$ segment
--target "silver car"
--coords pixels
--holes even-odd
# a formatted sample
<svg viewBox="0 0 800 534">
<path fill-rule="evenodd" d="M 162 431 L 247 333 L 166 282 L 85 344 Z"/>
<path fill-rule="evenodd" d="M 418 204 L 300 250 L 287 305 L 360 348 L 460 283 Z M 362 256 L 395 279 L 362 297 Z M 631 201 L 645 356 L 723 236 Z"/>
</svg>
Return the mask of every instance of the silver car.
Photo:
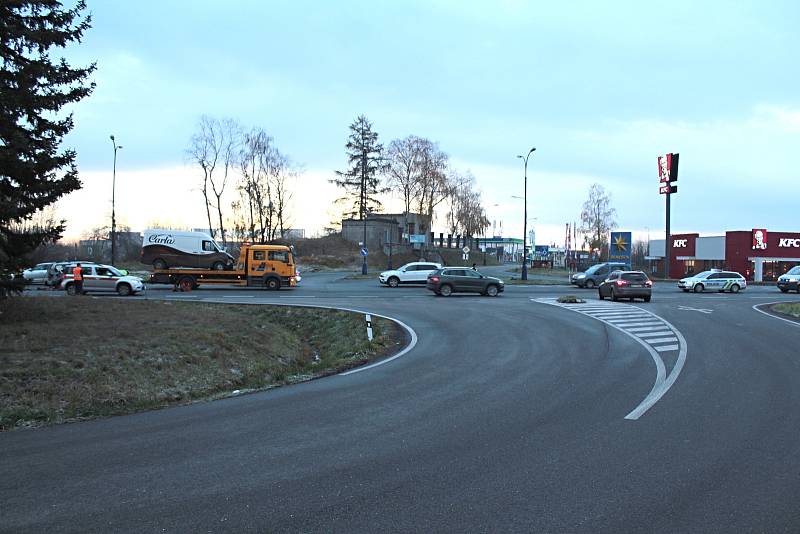
<svg viewBox="0 0 800 534">
<path fill-rule="evenodd" d="M 778 278 L 777 285 L 781 292 L 786 292 L 790 290 L 795 290 L 800 294 L 800 265 L 798 265 L 789 270 L 788 272 Z"/>
<path fill-rule="evenodd" d="M 141 278 L 128 275 L 109 265 L 81 265 L 81 272 L 83 280 L 83 292 L 115 292 L 121 296 L 128 296 L 144 290 L 145 286 Z M 72 269 L 77 263 L 66 267 L 64 277 L 59 287 L 71 295 L 75 295 L 77 289 L 73 278 Z"/>
<path fill-rule="evenodd" d="M 41 283 L 44 284 L 47 280 L 48 269 L 53 263 L 39 263 L 34 266 L 24 270 L 22 276 L 27 284 Z"/>
<path fill-rule="evenodd" d="M 746 279 L 739 273 L 714 269 L 715 270 L 705 271 L 692 276 L 681 279 L 678 283 L 678 287 L 685 292 L 692 291 L 696 292 L 711 291 L 736 293 L 747 288 L 747 284 Z"/>
</svg>

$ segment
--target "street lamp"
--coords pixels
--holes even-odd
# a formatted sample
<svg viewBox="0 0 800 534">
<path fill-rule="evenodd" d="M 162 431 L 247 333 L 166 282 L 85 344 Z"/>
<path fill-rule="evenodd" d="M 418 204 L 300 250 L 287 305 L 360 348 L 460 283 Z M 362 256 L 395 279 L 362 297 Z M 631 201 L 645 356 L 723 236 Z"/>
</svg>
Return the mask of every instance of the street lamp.
<svg viewBox="0 0 800 534">
<path fill-rule="evenodd" d="M 115 213 L 115 175 L 117 151 L 118 149 L 122 149 L 124 147 L 116 145 L 115 136 L 110 134 L 110 140 L 112 141 L 114 152 L 112 179 L 112 217 L 111 240 L 111 264 L 115 266 L 116 260 L 116 236 Z"/>
<path fill-rule="evenodd" d="M 526 250 L 527 246 L 527 219 L 528 221 L 527 212 L 527 167 L 529 156 L 537 149 L 533 147 L 529 151 L 525 156 L 520 155 L 516 156 L 524 160 L 524 215 L 523 238 L 523 250 L 521 280 L 528 280 L 527 261 L 527 254 Z"/>
</svg>

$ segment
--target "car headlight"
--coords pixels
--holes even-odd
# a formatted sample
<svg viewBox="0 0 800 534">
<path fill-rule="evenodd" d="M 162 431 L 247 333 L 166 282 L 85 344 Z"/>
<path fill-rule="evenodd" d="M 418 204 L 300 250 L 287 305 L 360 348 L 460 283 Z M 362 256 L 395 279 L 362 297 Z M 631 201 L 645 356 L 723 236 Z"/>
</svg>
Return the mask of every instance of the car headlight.
<svg viewBox="0 0 800 534">
<path fill-rule="evenodd" d="M 579 274 L 581 275 L 577 275 L 577 279 L 583 279 L 587 276 L 584 274 Z"/>
</svg>

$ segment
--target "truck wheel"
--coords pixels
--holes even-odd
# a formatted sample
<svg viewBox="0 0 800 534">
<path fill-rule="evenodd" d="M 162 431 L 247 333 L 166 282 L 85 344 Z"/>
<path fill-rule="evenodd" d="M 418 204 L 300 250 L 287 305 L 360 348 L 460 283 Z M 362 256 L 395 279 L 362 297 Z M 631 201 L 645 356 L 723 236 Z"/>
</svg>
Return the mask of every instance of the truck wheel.
<svg viewBox="0 0 800 534">
<path fill-rule="evenodd" d="M 221 271 L 225 269 L 225 263 L 221 261 L 217 261 L 212 265 L 212 269 L 214 270 Z"/>
<path fill-rule="evenodd" d="M 119 295 L 124 297 L 129 296 L 132 294 L 132 289 L 130 285 L 126 283 L 122 283 L 117 286 L 117 292 Z"/>
<path fill-rule="evenodd" d="M 152 264 L 154 269 L 159 270 L 163 270 L 167 268 L 167 264 L 164 260 L 159 258 L 159 259 L 154 260 Z"/>
<path fill-rule="evenodd" d="M 265 287 L 270 290 L 279 290 L 281 285 L 280 281 L 278 278 L 270 277 L 265 282 Z"/>
<path fill-rule="evenodd" d="M 195 282 L 192 276 L 182 276 L 178 281 L 176 285 L 179 291 L 184 292 L 190 292 L 195 286 Z"/>
</svg>

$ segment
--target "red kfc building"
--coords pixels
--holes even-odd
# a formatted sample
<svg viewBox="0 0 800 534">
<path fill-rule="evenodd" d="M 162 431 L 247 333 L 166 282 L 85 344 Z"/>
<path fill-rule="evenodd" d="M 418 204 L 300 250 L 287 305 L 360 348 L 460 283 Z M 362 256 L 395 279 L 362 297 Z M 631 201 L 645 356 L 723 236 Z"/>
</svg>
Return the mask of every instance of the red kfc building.
<svg viewBox="0 0 800 534">
<path fill-rule="evenodd" d="M 728 231 L 722 236 L 714 236 L 700 237 L 699 233 L 677 234 L 672 235 L 669 242 L 670 252 L 669 278 L 678 279 L 687 275 L 715 268 L 739 272 L 751 281 L 773 281 L 796 265 L 800 265 L 800 233 L 779 232 L 761 228 L 743 231 Z M 664 240 L 651 240 L 647 259 L 653 262 L 653 272 L 664 273 Z"/>
</svg>

